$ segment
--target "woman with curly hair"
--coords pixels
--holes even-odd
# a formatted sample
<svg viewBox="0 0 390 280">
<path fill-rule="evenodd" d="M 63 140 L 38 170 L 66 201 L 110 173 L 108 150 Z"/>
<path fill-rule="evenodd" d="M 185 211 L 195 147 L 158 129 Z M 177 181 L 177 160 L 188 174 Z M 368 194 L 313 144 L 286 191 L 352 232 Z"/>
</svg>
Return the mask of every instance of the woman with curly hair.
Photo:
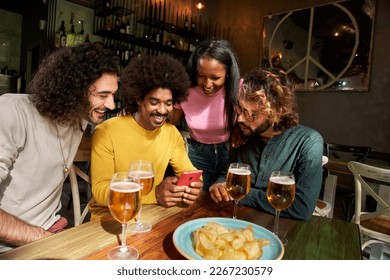
<svg viewBox="0 0 390 280">
<path fill-rule="evenodd" d="M 173 109 L 173 105 L 186 99 L 189 85 L 189 79 L 181 62 L 169 56 L 143 56 L 135 58 L 126 66 L 121 75 L 121 93 L 126 109 L 126 114 L 112 118 L 97 126 L 94 132 L 92 142 L 91 168 L 93 200 L 90 208 L 93 219 L 109 212 L 107 207 L 109 184 L 111 177 L 115 172 L 128 171 L 131 160 L 141 159 L 153 162 L 154 172 L 154 185 L 152 191 L 143 198 L 143 203 L 150 204 L 158 203 L 163 206 L 168 207 L 184 204 L 192 204 L 201 192 L 202 182 L 195 182 L 189 187 L 176 185 L 178 178 L 183 171 L 196 170 L 189 159 L 185 149 L 184 141 L 175 126 L 166 121 Z M 168 163 L 172 166 L 176 176 L 164 178 L 165 173 Z"/>
<path fill-rule="evenodd" d="M 61 196 L 63 183 L 68 174 L 83 134 L 89 121 L 96 124 L 103 121 L 104 113 L 107 109 L 114 109 L 114 96 L 118 88 L 117 82 L 119 61 L 109 50 L 99 49 L 90 44 L 84 44 L 79 46 L 59 49 L 47 55 L 42 61 L 27 88 L 27 94 L 4 94 L 0 98 L 0 252 L 43 238 L 67 226 L 67 220 L 58 214 L 61 208 Z"/>
<path fill-rule="evenodd" d="M 250 192 L 241 200 L 240 204 L 253 207 L 266 212 L 274 214 L 275 210 L 268 202 L 266 192 L 268 181 L 272 171 L 290 171 L 294 173 L 296 184 L 296 193 L 294 202 L 289 208 L 281 212 L 282 216 L 304 220 L 308 220 L 312 216 L 322 184 L 322 168 L 323 138 L 318 132 L 308 127 L 299 124 L 299 120 L 293 87 L 284 71 L 266 68 L 252 71 L 243 77 L 243 83 L 237 104 L 235 106 L 237 121 L 243 134 L 247 137 L 247 142 L 239 147 L 232 150 L 229 158 L 230 162 L 243 162 L 250 165 L 252 175 Z M 225 177 L 218 179 L 219 182 L 210 187 L 210 194 L 215 203 L 231 200 L 224 187 Z"/>
<path fill-rule="evenodd" d="M 187 68 L 191 81 L 191 87 L 189 90 L 189 96 L 187 100 L 176 105 L 171 120 L 173 124 L 179 125 L 183 115 L 185 119 L 185 124 L 189 134 L 188 145 L 188 153 L 191 160 L 196 167 L 203 170 L 203 178 L 204 182 L 203 191 L 207 192 L 212 183 L 221 175 L 226 173 L 228 158 L 229 138 L 234 125 L 235 118 L 234 107 L 238 94 L 240 79 L 239 69 L 235 52 L 229 42 L 224 40 L 216 40 L 210 39 L 200 43 L 192 54 L 187 64 Z"/>
</svg>

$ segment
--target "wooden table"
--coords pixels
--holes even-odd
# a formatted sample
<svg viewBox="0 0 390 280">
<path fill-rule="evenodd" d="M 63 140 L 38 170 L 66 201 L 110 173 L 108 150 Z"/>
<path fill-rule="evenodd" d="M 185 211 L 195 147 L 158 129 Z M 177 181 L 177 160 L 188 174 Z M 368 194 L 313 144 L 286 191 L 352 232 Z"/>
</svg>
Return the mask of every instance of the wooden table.
<svg viewBox="0 0 390 280">
<path fill-rule="evenodd" d="M 310 259 L 314 260 L 361 259 L 359 230 L 357 225 L 339 220 L 335 220 L 314 216 L 307 222 L 284 218 L 280 218 L 280 233 L 285 235 L 289 241 L 283 259 Z M 114 246 L 119 244 L 121 226 L 108 215 L 100 220 L 91 221 L 44 239 L 15 249 L 0 255 L 0 259 L 107 259 L 107 252 Z M 167 209 L 157 205 L 145 205 L 143 212 L 143 219 L 153 223 L 153 228 L 150 232 L 144 233 L 128 234 L 128 243 L 139 250 L 141 260 L 180 260 L 184 259 L 173 245 L 172 237 L 175 229 L 184 222 L 199 218 L 210 217 L 232 217 L 233 205 L 229 203 L 218 205 L 212 202 L 208 194 L 204 192 L 194 205 L 186 208 L 175 207 Z M 256 210 L 252 208 L 240 206 L 238 210 L 238 218 L 258 224 L 268 229 L 273 229 L 274 216 Z"/>
</svg>

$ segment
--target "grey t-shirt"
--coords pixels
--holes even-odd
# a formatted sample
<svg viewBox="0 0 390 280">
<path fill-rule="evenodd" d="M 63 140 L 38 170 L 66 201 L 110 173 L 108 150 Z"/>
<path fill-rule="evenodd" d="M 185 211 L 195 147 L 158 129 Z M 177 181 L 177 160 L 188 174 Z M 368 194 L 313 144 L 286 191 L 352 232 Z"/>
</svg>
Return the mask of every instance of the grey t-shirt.
<svg viewBox="0 0 390 280">
<path fill-rule="evenodd" d="M 3 94 L 0 99 L 0 208 L 5 211 L 31 224 L 48 229 L 60 218 L 58 212 L 61 208 L 61 196 L 63 183 L 65 179 L 64 171 L 64 157 L 68 168 L 72 163 L 82 137 L 83 132 L 79 127 L 67 127 L 58 125 L 58 136 L 54 122 L 40 115 L 26 94 Z M 5 251 L 11 248 L 0 242 L 0 252 Z M 83 121 L 83 131 L 88 121 Z"/>
</svg>

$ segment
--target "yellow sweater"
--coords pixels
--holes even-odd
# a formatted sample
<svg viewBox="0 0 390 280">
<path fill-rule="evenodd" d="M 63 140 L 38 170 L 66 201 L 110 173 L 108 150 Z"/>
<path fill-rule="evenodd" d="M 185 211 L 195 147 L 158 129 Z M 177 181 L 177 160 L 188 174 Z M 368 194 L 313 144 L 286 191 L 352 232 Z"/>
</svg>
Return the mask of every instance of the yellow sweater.
<svg viewBox="0 0 390 280">
<path fill-rule="evenodd" d="M 196 170 L 188 157 L 185 147 L 183 139 L 176 127 L 166 122 L 161 128 L 153 130 L 147 130 L 138 125 L 131 114 L 126 116 L 116 117 L 110 119 L 97 126 L 94 132 L 92 140 L 91 168 L 92 190 L 93 198 L 90 205 L 91 218 L 94 219 L 108 213 L 108 199 L 110 179 L 115 172 L 128 171 L 130 165 L 130 161 L 140 159 L 148 160 L 152 161 L 155 175 L 154 185 L 152 191 L 141 200 L 145 204 L 152 204 L 156 203 L 155 192 L 155 186 L 159 184 L 164 178 L 165 171 L 170 162 L 176 176 L 180 176 L 183 171 L 190 170 Z"/>
</svg>

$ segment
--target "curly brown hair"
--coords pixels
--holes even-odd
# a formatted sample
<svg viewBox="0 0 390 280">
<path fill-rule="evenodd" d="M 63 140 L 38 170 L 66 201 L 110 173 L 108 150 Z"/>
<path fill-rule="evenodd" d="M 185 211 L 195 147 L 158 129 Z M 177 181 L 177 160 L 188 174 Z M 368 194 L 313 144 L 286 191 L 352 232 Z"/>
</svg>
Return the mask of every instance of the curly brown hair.
<svg viewBox="0 0 390 280">
<path fill-rule="evenodd" d="M 274 129 L 278 131 L 284 131 L 298 124 L 299 122 L 299 116 L 296 110 L 297 106 L 293 89 L 293 85 L 284 71 L 270 68 L 261 68 L 248 73 L 243 78 L 243 83 L 241 88 L 240 97 L 249 102 L 254 102 L 258 103 L 259 107 L 266 111 L 270 117 L 271 122 L 274 124 Z M 265 101 L 262 97 L 260 93 L 264 93 L 266 97 Z"/>
<path fill-rule="evenodd" d="M 137 100 L 143 100 L 147 94 L 154 90 L 159 88 L 168 89 L 172 92 L 173 104 L 187 100 L 188 95 L 187 91 L 190 85 L 190 81 L 183 64 L 177 59 L 167 56 L 162 55 L 160 56 L 142 56 L 133 58 L 129 64 L 124 69 L 121 75 L 121 94 L 125 108 L 126 113 L 130 113 L 132 114 L 138 111 L 138 107 Z"/>
<path fill-rule="evenodd" d="M 68 47 L 55 50 L 47 55 L 42 59 L 37 71 L 34 75 L 32 80 L 27 87 L 27 92 L 39 112 L 44 116 L 60 124 L 67 125 L 71 125 L 80 124 L 82 119 L 86 117 L 90 107 L 90 103 L 88 99 L 90 86 L 105 73 L 119 75 L 119 58 L 110 50 L 98 47 L 90 43 L 85 43 L 74 47 Z"/>
</svg>

